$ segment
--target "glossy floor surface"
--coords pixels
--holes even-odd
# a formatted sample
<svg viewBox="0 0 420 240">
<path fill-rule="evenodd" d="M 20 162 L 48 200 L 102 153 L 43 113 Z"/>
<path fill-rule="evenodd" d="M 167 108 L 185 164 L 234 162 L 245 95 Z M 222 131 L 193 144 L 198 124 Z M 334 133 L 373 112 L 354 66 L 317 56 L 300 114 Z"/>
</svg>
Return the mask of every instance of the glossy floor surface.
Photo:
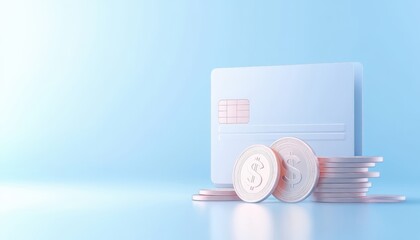
<svg viewBox="0 0 420 240">
<path fill-rule="evenodd" d="M 259 204 L 250 204 L 242 202 L 191 202 L 191 195 L 199 190 L 199 185 L 151 185 L 145 186 L 133 184 L 77 184 L 32 184 L 0 184 L 0 239 L 257 239 L 261 240 L 270 239 L 401 239 L 405 237 L 412 238 L 419 235 L 418 221 L 420 210 L 420 198 L 414 187 L 378 189 L 375 193 L 383 193 L 406 194 L 407 202 L 395 204 L 338 204 L 316 203 L 308 199 L 303 202 L 295 204 L 280 203 L 272 197 Z"/>
</svg>

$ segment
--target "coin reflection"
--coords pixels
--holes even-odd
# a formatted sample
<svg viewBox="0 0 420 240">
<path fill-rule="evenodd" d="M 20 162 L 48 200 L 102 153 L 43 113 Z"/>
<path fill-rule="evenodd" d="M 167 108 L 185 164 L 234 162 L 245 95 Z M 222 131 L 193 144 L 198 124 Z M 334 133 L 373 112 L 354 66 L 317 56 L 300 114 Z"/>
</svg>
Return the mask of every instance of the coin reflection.
<svg viewBox="0 0 420 240">
<path fill-rule="evenodd" d="M 294 239 L 298 240 L 305 239 L 311 239 L 312 226 L 311 217 L 308 210 L 296 204 L 288 204 L 286 207 L 282 208 L 279 214 L 279 222 L 277 229 L 279 229 L 278 235 L 280 236 L 280 239 Z"/>
<path fill-rule="evenodd" d="M 273 220 L 269 211 L 267 208 L 260 204 L 241 203 L 236 206 L 233 213 L 232 223 L 233 231 L 233 239 L 255 239 L 264 240 L 273 238 Z"/>
<path fill-rule="evenodd" d="M 193 204 L 197 214 L 208 217 L 210 239 L 257 239 L 261 240 L 276 239 L 298 240 L 305 239 L 310 239 L 315 230 L 314 215 L 322 215 L 322 213 L 314 214 L 313 210 L 311 205 L 305 204 L 303 207 L 298 204 L 289 204 L 281 203 L 274 199 L 270 199 L 260 204 L 239 202 L 197 202 Z"/>
</svg>

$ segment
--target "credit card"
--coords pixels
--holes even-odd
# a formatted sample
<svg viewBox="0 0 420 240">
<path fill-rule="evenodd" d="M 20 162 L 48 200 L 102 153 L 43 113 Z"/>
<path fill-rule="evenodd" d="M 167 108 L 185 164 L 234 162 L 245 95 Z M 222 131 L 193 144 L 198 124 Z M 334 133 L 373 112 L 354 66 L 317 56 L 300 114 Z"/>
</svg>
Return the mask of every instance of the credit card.
<svg viewBox="0 0 420 240">
<path fill-rule="evenodd" d="M 211 74 L 211 175 L 212 181 L 216 186 L 223 187 L 232 186 L 232 171 L 234 163 L 242 151 L 249 146 L 255 144 L 263 144 L 268 146 L 276 140 L 282 137 L 297 137 L 307 142 L 313 149 L 318 156 L 353 156 L 362 154 L 362 65 L 358 63 L 333 63 L 329 64 L 316 64 L 252 67 L 224 68 L 214 69 Z"/>
</svg>

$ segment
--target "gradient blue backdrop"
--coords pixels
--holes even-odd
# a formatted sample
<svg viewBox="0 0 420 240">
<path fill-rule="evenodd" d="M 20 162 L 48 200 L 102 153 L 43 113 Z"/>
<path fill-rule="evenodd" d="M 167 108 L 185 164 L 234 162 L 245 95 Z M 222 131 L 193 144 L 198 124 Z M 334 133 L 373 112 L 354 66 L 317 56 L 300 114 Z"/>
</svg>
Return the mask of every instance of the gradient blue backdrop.
<svg viewBox="0 0 420 240">
<path fill-rule="evenodd" d="M 385 162 L 378 168 L 382 173 L 383 184 L 410 180 L 418 183 L 420 119 L 420 84 L 419 77 L 420 49 L 420 3 L 416 1 L 205 1 L 85 1 L 79 0 L 47 1 L 0 1 L 0 181 L 117 181 L 124 180 L 150 183 L 163 182 L 197 182 L 210 183 L 210 73 L 213 68 L 224 67 L 358 61 L 364 63 L 364 154 L 385 156 Z"/>
</svg>

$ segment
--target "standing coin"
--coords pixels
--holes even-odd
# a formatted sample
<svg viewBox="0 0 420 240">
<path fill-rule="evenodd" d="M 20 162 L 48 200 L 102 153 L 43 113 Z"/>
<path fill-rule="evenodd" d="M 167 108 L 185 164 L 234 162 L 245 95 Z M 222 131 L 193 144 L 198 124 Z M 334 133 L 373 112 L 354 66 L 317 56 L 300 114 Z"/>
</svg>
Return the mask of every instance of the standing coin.
<svg viewBox="0 0 420 240">
<path fill-rule="evenodd" d="M 245 150 L 236 161 L 233 171 L 233 185 L 236 192 L 240 199 L 247 202 L 259 202 L 267 198 L 273 191 L 278 181 L 280 173 L 280 169 L 276 154 L 272 149 L 262 145 L 253 145 Z"/>
<path fill-rule="evenodd" d="M 272 194 L 278 199 L 285 202 L 298 202 L 303 200 L 310 195 L 317 183 L 319 175 L 318 159 L 312 149 L 303 141 L 299 139 L 290 137 L 286 137 L 278 140 L 271 145 L 271 148 L 278 153 L 281 169 L 281 174 L 279 182 Z"/>
</svg>

